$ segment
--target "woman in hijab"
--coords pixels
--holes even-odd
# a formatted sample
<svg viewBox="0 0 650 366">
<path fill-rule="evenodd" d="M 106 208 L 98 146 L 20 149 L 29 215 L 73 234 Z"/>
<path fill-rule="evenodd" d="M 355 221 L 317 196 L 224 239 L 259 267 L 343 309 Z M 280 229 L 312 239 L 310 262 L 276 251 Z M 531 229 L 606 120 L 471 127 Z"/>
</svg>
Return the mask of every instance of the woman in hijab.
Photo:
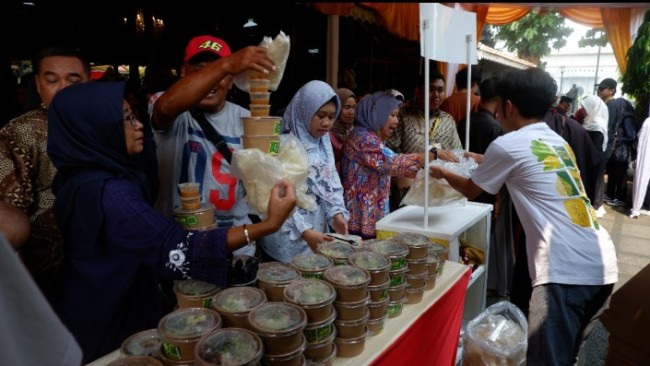
<svg viewBox="0 0 650 366">
<path fill-rule="evenodd" d="M 343 147 L 343 155 L 341 165 L 341 178 L 345 193 L 345 200 L 350 216 L 348 223 L 349 233 L 366 239 L 375 237 L 375 223 L 389 213 L 389 198 L 391 177 L 407 177 L 414 178 L 418 170 L 423 167 L 425 160 L 425 153 L 413 154 L 397 154 L 384 145 L 383 141 L 392 135 L 398 123 L 398 113 L 402 102 L 388 93 L 381 91 L 366 96 L 358 103 L 355 119 L 356 125 L 349 135 Z M 432 154 L 429 159 L 433 160 Z"/>
<path fill-rule="evenodd" d="M 195 278 L 225 287 L 228 264 L 228 254 L 262 236 L 277 230 L 295 206 L 295 191 L 289 183 L 283 182 L 274 187 L 269 204 L 269 218 L 259 224 L 202 231 L 188 231 L 155 211 L 151 205 L 154 199 L 149 181 L 144 173 L 146 164 L 157 165 L 154 156 L 140 156 L 145 147 L 143 126 L 124 99 L 125 84 L 121 82 L 73 84 L 56 95 L 49 107 L 48 154 L 57 169 L 53 190 L 56 196 L 54 207 L 55 217 L 64 237 L 65 252 L 63 269 L 53 306 L 58 315 L 77 340 L 83 351 L 83 363 L 87 363 L 116 349 L 128 336 L 143 330 L 155 328 L 164 314 L 158 283 L 159 276 L 174 280 Z M 288 192 L 281 196 L 280 191 Z"/>
<path fill-rule="evenodd" d="M 307 180 L 307 195 L 313 197 L 317 205 L 316 211 L 309 211 L 303 208 L 298 208 L 277 232 L 266 237 L 262 246 L 267 254 L 276 260 L 288 263 L 297 254 L 315 252 L 319 243 L 334 240 L 325 233 L 331 232 L 330 227 L 338 234 L 347 235 L 347 222 L 349 215 L 344 203 L 342 186 L 336 169 L 329 132 L 341 109 L 339 99 L 333 89 L 324 81 L 314 80 L 302 86 L 293 97 L 286 109 L 282 119 L 282 140 L 291 133 L 301 142 L 307 154 L 309 169 Z"/>
<path fill-rule="evenodd" d="M 352 130 L 354 122 L 357 103 L 355 94 L 350 89 L 344 88 L 338 88 L 336 92 L 341 103 L 341 112 L 335 121 L 330 132 L 329 132 L 333 150 L 337 170 L 340 176 L 340 163 L 342 155 L 342 150 L 343 144 L 347 138 L 348 134 Z"/>
<path fill-rule="evenodd" d="M 604 216 L 606 212 L 603 205 L 605 194 L 605 182 L 604 178 L 606 165 L 605 152 L 608 140 L 607 126 L 609 118 L 609 114 L 607 106 L 600 97 L 593 95 L 589 95 L 579 102 L 585 110 L 585 116 L 582 125 L 586 130 L 594 146 L 601 154 L 601 163 L 596 175 L 594 198 L 592 205 L 596 212 L 597 217 L 600 218 Z"/>
</svg>

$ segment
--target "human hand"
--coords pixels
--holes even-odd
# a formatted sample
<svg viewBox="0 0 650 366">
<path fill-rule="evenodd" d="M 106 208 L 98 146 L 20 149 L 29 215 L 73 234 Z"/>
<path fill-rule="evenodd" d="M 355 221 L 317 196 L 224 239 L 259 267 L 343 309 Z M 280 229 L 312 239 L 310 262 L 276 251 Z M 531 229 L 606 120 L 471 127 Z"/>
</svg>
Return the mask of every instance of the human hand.
<svg viewBox="0 0 650 366">
<path fill-rule="evenodd" d="M 484 155 L 468 151 L 464 153 L 464 157 L 473 159 L 476 163 L 480 164 L 482 162 L 483 156 Z"/>
<path fill-rule="evenodd" d="M 323 233 L 313 230 L 306 230 L 301 234 L 302 239 L 308 244 L 312 251 L 316 252 L 318 248 L 318 244 L 325 242 L 334 241 L 335 239 Z"/>
<path fill-rule="evenodd" d="M 442 166 L 436 165 L 432 165 L 429 169 L 429 174 L 431 178 L 440 179 L 444 178 L 443 177 L 443 173 L 444 169 Z"/>
<path fill-rule="evenodd" d="M 438 159 L 439 159 L 451 162 L 458 163 L 459 161 L 456 154 L 452 151 L 450 150 L 438 149 Z"/>
<path fill-rule="evenodd" d="M 268 49 L 260 46 L 249 46 L 233 53 L 224 59 L 225 64 L 226 63 L 228 72 L 233 75 L 238 74 L 246 70 L 252 70 L 267 74 L 271 71 L 275 70 L 275 66 L 272 60 L 268 57 L 267 53 Z"/>
<path fill-rule="evenodd" d="M 334 216 L 332 223 L 332 227 L 337 234 L 346 235 L 348 235 L 348 227 L 347 222 L 344 217 L 342 213 L 338 213 L 338 214 Z"/>
<path fill-rule="evenodd" d="M 284 222 L 291 213 L 295 207 L 297 199 L 296 196 L 295 187 L 287 180 L 281 179 L 273 187 L 269 198 L 268 211 L 268 216 L 267 220 L 272 222 L 276 230 L 280 228 Z"/>
</svg>

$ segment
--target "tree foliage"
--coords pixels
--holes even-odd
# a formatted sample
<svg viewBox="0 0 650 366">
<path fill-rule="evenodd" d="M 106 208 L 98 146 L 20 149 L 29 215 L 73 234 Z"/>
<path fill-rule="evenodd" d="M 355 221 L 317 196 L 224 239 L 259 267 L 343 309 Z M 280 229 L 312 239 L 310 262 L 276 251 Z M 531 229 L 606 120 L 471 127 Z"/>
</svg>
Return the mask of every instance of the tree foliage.
<svg viewBox="0 0 650 366">
<path fill-rule="evenodd" d="M 622 79 L 624 85 L 623 92 L 629 94 L 637 100 L 637 113 L 644 116 L 642 120 L 648 116 L 648 97 L 650 94 L 650 10 L 645 13 L 644 20 L 639 28 L 635 39 L 632 45 L 627 52 L 627 67 Z"/>
<path fill-rule="evenodd" d="M 573 31 L 573 29 L 564 25 L 564 18 L 556 12 L 553 11 L 540 14 L 536 12 L 531 12 L 517 21 L 506 25 L 496 27 L 496 38 L 505 42 L 505 45 L 508 51 L 516 53 L 518 57 L 529 61 L 539 65 L 540 59 L 545 56 L 550 54 L 552 48 L 558 50 L 566 45 L 566 39 Z"/>
<path fill-rule="evenodd" d="M 586 32 L 584 36 L 578 41 L 578 46 L 582 48 L 585 47 L 592 47 L 594 46 L 605 47 L 609 41 L 606 33 L 604 28 L 592 28 Z"/>
</svg>

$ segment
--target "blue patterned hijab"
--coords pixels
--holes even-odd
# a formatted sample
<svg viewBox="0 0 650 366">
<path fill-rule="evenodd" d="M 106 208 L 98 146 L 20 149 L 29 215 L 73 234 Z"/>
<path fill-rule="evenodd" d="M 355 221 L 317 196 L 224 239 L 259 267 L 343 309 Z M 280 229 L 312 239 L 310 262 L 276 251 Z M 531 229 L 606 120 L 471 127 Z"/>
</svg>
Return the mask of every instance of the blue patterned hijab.
<svg viewBox="0 0 650 366">
<path fill-rule="evenodd" d="M 131 156 L 127 154 L 124 127 L 123 105 L 125 82 L 91 82 L 72 85 L 61 90 L 54 97 L 48 111 L 48 137 L 47 152 L 57 171 L 53 184 L 53 191 L 56 197 L 54 208 L 57 223 L 64 233 L 71 222 L 84 223 L 75 227 L 84 227 L 88 241 L 96 242 L 103 224 L 102 198 L 104 185 L 109 179 L 120 179 L 132 181 L 141 188 L 144 198 L 151 202 L 153 197 L 147 176 L 144 158 L 152 159 L 151 149 L 145 140 L 145 154 Z M 149 160 L 148 164 L 156 164 L 156 160 Z"/>
<path fill-rule="evenodd" d="M 355 124 L 368 129 L 377 133 L 382 129 L 388 118 L 394 109 L 401 106 L 402 102 L 394 97 L 390 94 L 384 91 L 377 91 L 372 94 L 364 96 L 358 104 L 357 106 L 355 118 Z"/>
</svg>

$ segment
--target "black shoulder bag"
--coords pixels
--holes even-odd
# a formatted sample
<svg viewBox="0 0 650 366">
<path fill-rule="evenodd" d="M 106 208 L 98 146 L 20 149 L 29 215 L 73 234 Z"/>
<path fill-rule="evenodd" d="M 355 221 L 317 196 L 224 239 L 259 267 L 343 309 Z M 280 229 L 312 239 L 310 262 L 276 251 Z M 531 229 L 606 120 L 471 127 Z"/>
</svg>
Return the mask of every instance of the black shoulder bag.
<svg viewBox="0 0 650 366">
<path fill-rule="evenodd" d="M 207 137 L 215 146 L 225 159 L 231 164 L 232 158 L 232 154 L 228 146 L 223 138 L 209 122 L 202 111 L 196 108 L 194 108 L 189 111 L 193 117 L 199 124 L 201 128 Z M 248 216 L 253 223 L 257 223 L 261 221 L 258 215 L 249 214 Z"/>
</svg>

